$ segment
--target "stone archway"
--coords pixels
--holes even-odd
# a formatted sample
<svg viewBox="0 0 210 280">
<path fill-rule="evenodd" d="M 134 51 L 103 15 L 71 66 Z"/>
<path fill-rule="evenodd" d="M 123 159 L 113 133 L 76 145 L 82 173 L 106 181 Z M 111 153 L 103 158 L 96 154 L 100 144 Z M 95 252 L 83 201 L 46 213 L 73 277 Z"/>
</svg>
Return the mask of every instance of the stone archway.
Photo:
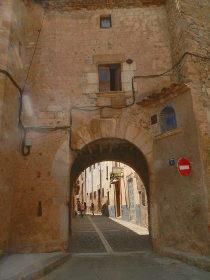
<svg viewBox="0 0 210 280">
<path fill-rule="evenodd" d="M 139 175 L 146 189 L 148 200 L 148 204 L 150 204 L 150 173 L 148 163 L 146 158 L 142 152 L 132 143 L 127 140 L 123 139 L 115 138 L 102 138 L 89 143 L 82 148 L 79 153 L 74 160 L 71 168 L 70 179 L 70 191 L 71 211 L 73 211 L 72 204 L 73 206 L 73 187 L 74 183 L 79 175 L 84 170 L 89 166 L 95 163 L 102 161 L 116 161 L 121 162 L 133 168 Z M 148 211 L 149 217 L 149 222 L 150 236 L 152 236 L 153 227 L 150 222 L 150 207 Z M 71 227 L 71 215 L 70 213 L 70 229 Z"/>
<path fill-rule="evenodd" d="M 82 171 L 91 165 L 97 162 L 109 160 L 114 161 L 119 161 L 128 165 L 134 169 L 138 173 L 144 184 L 146 188 L 149 197 L 149 169 L 147 161 L 145 157 L 141 151 L 133 144 L 129 141 L 117 138 L 102 138 L 88 144 L 81 150 L 79 154 L 75 159 L 72 166 L 71 171 L 70 181 L 73 183 Z"/>
<path fill-rule="evenodd" d="M 200 188 L 199 174 L 200 170 L 198 152 L 196 149 L 197 137 L 192 137 L 188 139 L 189 147 L 183 146 L 186 140 L 186 136 L 191 134 L 191 127 L 186 125 L 190 116 L 193 121 L 192 111 L 190 109 L 186 115 L 185 103 L 190 102 L 190 96 L 186 95 L 184 101 L 182 96 L 177 102 L 178 106 L 182 106 L 177 115 L 181 124 L 181 118 L 186 128 L 186 130 L 178 129 L 168 134 L 155 136 L 152 134 L 152 130 L 139 120 L 141 117 L 139 111 L 128 122 L 127 115 L 130 111 L 118 118 L 100 118 L 99 112 L 81 113 L 75 113 L 71 134 L 70 151 L 68 139 L 65 146 L 60 146 L 55 155 L 53 167 L 53 174 L 60 183 L 61 177 L 60 169 L 62 169 L 62 177 L 66 177 L 64 188 L 67 194 L 70 185 L 70 194 L 66 202 L 66 211 L 68 211 L 69 200 L 72 196 L 71 192 L 73 184 L 77 177 L 86 167 L 100 161 L 110 160 L 123 162 L 133 168 L 140 176 L 146 187 L 149 203 L 149 219 L 150 233 L 154 249 L 167 255 L 172 255 L 179 258 L 181 254 L 185 254 L 186 258 L 191 258 L 184 253 L 189 249 L 193 252 L 202 252 L 206 253 L 205 239 L 207 234 L 205 205 L 201 205 L 202 191 L 199 193 L 198 188 Z M 169 164 L 169 159 L 176 156 L 176 158 L 184 156 L 191 159 L 198 164 L 193 168 L 199 172 L 193 172 L 189 178 L 183 178 L 177 174 L 176 166 L 172 167 Z M 69 220 L 71 226 L 71 218 L 65 220 L 65 232 L 67 237 Z M 199 238 L 203 227 L 203 239 Z"/>
</svg>

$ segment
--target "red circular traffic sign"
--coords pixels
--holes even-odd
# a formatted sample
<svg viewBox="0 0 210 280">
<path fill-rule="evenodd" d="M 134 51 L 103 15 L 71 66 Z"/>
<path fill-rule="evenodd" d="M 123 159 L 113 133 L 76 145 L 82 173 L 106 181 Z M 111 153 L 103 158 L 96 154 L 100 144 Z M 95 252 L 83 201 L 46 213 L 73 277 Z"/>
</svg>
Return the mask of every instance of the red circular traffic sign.
<svg viewBox="0 0 210 280">
<path fill-rule="evenodd" d="M 185 177 L 189 176 L 191 172 L 191 168 L 190 164 L 188 160 L 184 158 L 182 158 L 178 160 L 177 167 L 180 174 Z"/>
</svg>

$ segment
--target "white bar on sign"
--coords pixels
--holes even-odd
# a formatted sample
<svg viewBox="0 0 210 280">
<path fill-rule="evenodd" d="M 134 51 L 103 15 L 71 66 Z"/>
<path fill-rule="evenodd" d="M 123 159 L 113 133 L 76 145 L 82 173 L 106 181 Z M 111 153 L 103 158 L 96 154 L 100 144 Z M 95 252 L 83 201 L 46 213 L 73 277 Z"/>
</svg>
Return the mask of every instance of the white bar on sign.
<svg viewBox="0 0 210 280">
<path fill-rule="evenodd" d="M 189 170 L 190 169 L 189 165 L 184 165 L 179 167 L 181 171 L 182 170 Z"/>
</svg>

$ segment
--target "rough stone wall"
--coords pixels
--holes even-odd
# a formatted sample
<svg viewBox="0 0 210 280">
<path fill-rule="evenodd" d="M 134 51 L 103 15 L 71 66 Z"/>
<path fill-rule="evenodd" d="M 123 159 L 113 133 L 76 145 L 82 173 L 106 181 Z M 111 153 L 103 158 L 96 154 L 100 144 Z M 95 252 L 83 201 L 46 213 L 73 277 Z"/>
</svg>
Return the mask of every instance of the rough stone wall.
<svg viewBox="0 0 210 280">
<path fill-rule="evenodd" d="M 19 91 L 12 83 L 9 78 L 2 73 L 0 73 L 0 145 L 0 157 L 1 161 L 0 174 L 0 249 L 4 252 L 8 251 L 8 245 L 10 237 L 13 195 L 17 184 L 18 171 L 21 166 L 18 162 L 18 158 L 20 155 L 20 131 L 18 127 L 19 95 Z M 21 88 L 23 85 L 32 52 L 32 46 L 30 46 L 30 37 L 34 36 L 33 32 L 36 27 L 36 19 L 27 13 L 34 9 L 32 8 L 28 11 L 22 1 L 1 1 L 0 10 L 0 26 L 1 30 L 0 37 L 0 48 L 1 52 L 0 59 L 0 68 L 9 72 L 20 86 Z M 22 17 L 25 18 L 25 22 L 21 21 Z M 27 39 L 29 44 L 26 46 Z"/>
<path fill-rule="evenodd" d="M 33 148 L 29 157 L 18 160 L 19 166 L 17 170 L 16 185 L 13 194 L 13 199 L 11 223 L 10 251 L 15 252 L 45 252 L 65 250 L 68 246 L 68 211 L 67 202 L 69 199 L 68 190 L 69 183 L 68 172 L 70 164 L 66 158 L 68 155 L 68 142 L 63 145 L 63 141 L 66 137 L 65 133 L 55 133 L 47 135 L 37 135 L 33 142 Z M 56 170 L 53 170 L 53 164 L 56 158 Z M 56 155 L 56 150 L 60 150 L 59 155 Z M 57 176 L 52 176 L 56 173 Z"/>
<path fill-rule="evenodd" d="M 155 179 L 157 190 L 157 200 L 159 204 L 158 210 L 159 212 L 159 225 L 161 229 L 158 246 L 163 247 L 170 247 L 174 249 L 189 252 L 204 254 L 208 254 L 209 249 L 206 245 L 206 241 L 208 237 L 207 222 L 207 215 L 205 201 L 205 194 L 200 181 L 200 177 L 202 173 L 196 130 L 196 125 L 193 113 L 190 93 L 186 93 L 167 104 L 174 107 L 176 111 L 176 116 L 178 128 L 175 134 L 167 135 L 163 135 L 155 138 L 154 147 L 154 165 Z M 187 158 L 190 162 L 192 169 L 191 177 L 182 177 L 175 166 L 170 166 L 168 162 L 170 158 L 175 158 L 176 164 L 181 157 Z"/>
<path fill-rule="evenodd" d="M 62 14 L 58 11 L 46 12 L 37 47 L 25 92 L 23 121 L 26 126 L 58 126 L 69 125 L 69 110 L 72 105 L 96 105 L 100 98 L 95 93 L 95 87 L 90 87 L 91 81 L 89 73 L 97 73 L 97 59 L 107 62 L 120 62 L 124 65 L 125 59 L 131 57 L 134 61 L 131 70 L 126 69 L 125 81 L 129 86 L 127 91 L 129 101 L 131 90 L 131 77 L 129 73 L 148 73 L 162 71 L 171 66 L 169 42 L 166 24 L 166 15 L 164 7 L 140 8 L 89 11 L 85 10 Z M 67 248 L 68 220 L 68 189 L 69 170 L 73 159 L 68 160 L 68 135 L 61 131 L 47 133 L 29 133 L 28 137 L 32 138 L 32 146 L 31 153 L 28 158 L 18 157 L 18 175 L 16 179 L 16 190 L 13 197 L 12 225 L 11 230 L 12 234 L 10 245 L 12 251 L 47 251 Z M 86 112 L 82 113 L 74 112 L 72 144 L 75 148 L 82 146 L 93 138 L 108 137 L 116 132 L 116 136 L 129 139 L 139 135 L 134 123 L 141 119 L 137 108 L 132 110 L 115 110 L 116 119 L 101 119 L 100 112 L 90 113 Z M 113 28 L 109 30 L 100 30 L 99 23 L 100 15 L 111 13 Z M 37 217 L 37 208 L 40 200 L 42 207 L 42 217 Z M 143 149 L 151 153 L 149 142 Z M 113 114 L 113 110 L 108 110 L 103 113 L 109 116 Z M 128 114 L 137 111 L 133 115 L 128 123 Z M 91 138 L 89 132 L 89 124 L 92 128 Z M 146 143 L 146 133 L 141 138 Z M 124 131 L 125 121 L 128 129 Z M 19 212 L 16 208 L 21 204 Z M 118 98 L 121 102 L 122 93 Z M 66 148 L 61 148 L 63 143 Z M 94 88 L 94 95 L 91 89 Z M 122 120 L 119 115 L 123 115 Z"/>
<path fill-rule="evenodd" d="M 131 76 L 136 75 L 147 75 L 161 73 L 171 67 L 171 50 L 175 63 L 183 51 L 187 51 L 186 40 L 189 36 L 182 27 L 183 21 L 178 26 L 178 1 L 168 1 L 167 7 L 171 38 L 171 49 L 169 43 L 168 24 L 165 6 L 156 6 L 136 8 L 69 10 L 62 12 L 58 9 L 46 10 L 44 17 L 40 5 L 31 2 L 31 1 L 14 1 L 12 18 L 14 19 L 10 29 L 10 41 L 13 46 L 18 46 L 19 55 L 23 53 L 22 59 L 18 59 L 16 48 L 10 47 L 7 62 L 8 68 L 19 83 L 23 85 L 31 60 L 32 62 L 24 94 L 24 111 L 22 116 L 25 126 L 68 126 L 70 122 L 69 111 L 72 105 L 115 105 L 121 103 L 125 104 L 131 102 Z M 173 98 L 172 102 L 162 100 L 149 109 L 139 105 L 124 109 L 114 109 L 106 108 L 100 111 L 88 112 L 73 112 L 72 137 L 72 147 L 80 149 L 95 140 L 103 138 L 120 138 L 131 142 L 143 153 L 148 162 L 150 179 L 150 191 L 149 195 L 151 235 L 155 246 L 169 246 L 176 249 L 206 254 L 207 225 L 205 191 L 205 185 L 202 180 L 202 170 L 207 171 L 207 125 L 206 121 L 207 107 L 206 91 L 202 92 L 203 84 L 207 85 L 205 78 L 206 69 L 202 59 L 200 63 L 186 57 L 186 61 L 172 76 L 173 81 L 187 81 L 191 78 L 192 107 L 191 97 L 184 95 L 177 98 Z M 69 172 L 76 154 L 69 151 L 69 130 L 29 132 L 26 136 L 32 139 L 31 154 L 26 158 L 19 154 L 19 136 L 17 130 L 18 94 L 8 80 L 4 92 L 4 125 L 9 137 L 1 143 L 4 150 L 1 159 L 7 163 L 3 169 L 8 174 L 3 176 L 2 183 L 10 175 L 9 170 L 13 169 L 13 181 L 8 183 L 9 188 L 13 186 L 10 234 L 10 250 L 14 252 L 49 251 L 68 249 Z M 149 129 L 150 117 L 154 114 L 158 115 L 164 104 L 177 104 L 177 115 L 181 127 L 172 134 L 160 135 L 156 138 Z M 123 92 L 101 95 L 98 91 L 98 63 L 121 63 Z M 185 156 L 197 161 L 193 167 L 192 176 L 182 183 L 175 169 L 170 170 L 170 176 L 165 177 L 171 149 L 179 156 L 185 150 Z M 170 77 L 162 79 L 142 80 L 136 81 L 135 86 L 138 98 L 167 86 L 170 82 Z M 100 15 L 112 15 L 112 28 L 105 30 L 99 29 Z M 180 202 L 178 193 L 173 193 L 177 187 L 185 199 L 185 204 Z M 129 67 L 124 61 L 129 57 L 135 61 Z M 1 237 L 5 243 L 9 223 Z M 191 140 L 187 150 L 181 143 Z M 191 18 L 198 17 L 192 10 Z M 186 204 L 189 209 L 185 218 Z M 186 121 L 190 115 L 191 125 Z M 202 42 L 202 52 L 204 53 L 205 46 Z M 6 202 L 11 193 L 7 192 Z M 201 156 L 203 166 L 199 165 Z M 199 18 L 203 15 L 198 10 Z M 171 184 L 172 177 L 176 183 Z M 185 235 L 179 233 L 184 229 Z M 199 155 L 198 142 L 201 148 Z M 163 165 L 158 169 L 161 160 Z M 3 202 L 3 210 L 7 206 Z M 21 45 L 19 37 L 23 39 Z M 35 46 L 37 51 L 33 55 Z M 24 66 L 20 70 L 21 62 Z M 12 112 L 9 116 L 6 111 Z M 199 240 L 201 235 L 203 240 Z"/>
<path fill-rule="evenodd" d="M 121 62 L 124 68 L 125 59 L 131 58 L 135 61 L 128 71 L 126 83 L 130 86 L 127 92 L 131 91 L 131 76 L 128 74 L 135 74 L 154 73 L 163 71 L 171 66 L 170 61 L 170 55 L 167 28 L 161 28 L 166 24 L 165 11 L 163 7 L 153 7 L 142 9 L 129 9 L 88 11 L 86 10 L 62 14 L 58 12 L 47 12 L 46 15 L 37 48 L 30 74 L 30 84 L 28 96 L 34 107 L 34 112 L 37 121 L 36 125 L 56 125 L 59 123 L 63 125 L 69 125 L 69 109 L 71 105 L 93 105 L 102 101 L 99 95 L 94 94 L 98 91 L 98 84 L 97 67 L 99 63 Z M 100 29 L 99 25 L 100 15 L 111 13 L 113 28 L 106 30 Z M 34 116 L 27 115 L 25 120 L 29 125 L 34 124 Z M 66 97 L 71 95 L 71 99 Z M 143 31 L 139 32 L 140 27 Z"/>
<path fill-rule="evenodd" d="M 45 7 L 46 7 L 50 9 L 55 9 L 64 11 L 69 10 L 74 10 L 87 9 L 91 10 L 98 9 L 103 9 L 107 8 L 109 9 L 118 8 L 122 8 L 141 7 L 155 5 L 161 5 L 165 3 L 165 0 L 85 0 L 81 1 L 69 0 L 38 0 L 36 1 L 40 3 Z M 31 1 L 29 0 L 24 0 L 27 1 Z"/>
<path fill-rule="evenodd" d="M 58 178 L 64 170 L 62 163 L 66 155 L 62 150 L 68 151 L 68 147 L 62 148 L 63 143 L 67 137 L 65 132 L 58 135 L 55 131 L 55 134 L 36 133 L 32 134 L 35 140 L 33 143 L 33 149 L 31 153 L 33 160 L 23 157 L 20 153 L 19 147 L 20 141 L 20 135 L 18 135 L 18 143 L 13 143 L 13 152 L 15 159 L 15 168 L 13 172 L 14 182 L 12 196 L 11 223 L 9 241 L 9 250 L 12 252 L 23 251 L 27 252 L 39 250 L 46 251 L 50 249 L 52 251 L 60 250 L 64 247 L 61 234 L 60 233 L 62 225 L 62 219 L 69 220 L 63 213 L 61 208 L 62 194 L 66 201 L 65 192 L 62 188 L 63 181 Z M 28 82 L 33 88 L 33 83 L 30 79 L 30 71 L 32 64 L 34 67 L 34 62 L 32 59 L 36 49 L 39 53 L 39 46 L 36 45 L 43 19 L 44 12 L 40 5 L 18 1 L 14 1 L 13 6 L 13 21 L 10 32 L 10 41 L 11 47 L 9 55 L 9 71 L 17 81 L 22 88 L 26 86 L 23 94 L 24 112 L 32 117 L 36 127 L 36 116 L 33 114 L 35 109 L 28 98 Z M 61 169 L 57 179 L 50 176 L 53 169 L 53 160 L 56 155 L 56 150 L 60 147 L 60 152 L 59 165 Z M 18 98 L 14 107 L 16 115 L 19 109 Z M 30 239 L 26 241 L 25 236 L 33 236 L 33 243 Z M 22 114 L 22 119 L 25 126 L 27 125 Z M 47 151 L 43 160 L 42 152 Z M 15 127 L 17 130 L 17 119 L 15 119 Z M 69 170 L 69 163 L 64 164 Z M 57 221 L 56 218 L 61 217 L 61 220 Z M 44 213 L 48 208 L 48 214 Z M 68 231 L 65 227 L 65 235 Z M 52 146 L 48 147 L 50 141 Z M 58 214 L 62 212 L 62 217 Z M 37 244 L 37 248 L 32 244 Z M 51 205 L 54 205 L 53 211 Z M 36 151 L 35 156 L 32 154 Z M 48 230 L 52 227 L 52 231 Z M 47 166 L 50 162 L 50 167 Z M 59 241 L 57 239 L 58 235 Z"/>
<path fill-rule="evenodd" d="M 208 28 L 209 24 L 209 1 L 204 0 L 200 1 L 195 0 L 191 1 L 187 0 L 181 1 L 172 1 L 168 0 L 166 7 L 168 12 L 169 24 L 169 28 L 171 39 L 172 58 L 174 63 L 186 52 L 190 52 L 198 55 L 201 57 L 191 56 L 186 56 L 179 67 L 175 69 L 173 77 L 174 81 L 187 81 L 191 88 L 193 106 L 193 110 L 195 114 L 197 133 L 199 141 L 200 156 L 203 170 L 199 185 L 205 197 L 203 202 L 206 210 L 209 214 L 208 221 L 205 226 L 206 231 L 210 231 L 210 194 L 209 190 L 210 178 L 210 172 L 209 168 L 210 162 L 209 150 L 210 144 L 210 101 L 210 87 L 209 72 L 210 66 L 209 59 L 205 59 L 209 56 L 209 32 Z"/>
<path fill-rule="evenodd" d="M 4 115 L 6 111 L 4 107 L 5 99 L 5 89 L 7 81 L 6 77 L 0 72 L 0 129 L 1 133 L 0 138 L 0 142 L 1 146 L 0 151 L 0 225 L 0 255 L 5 252 L 8 248 L 8 240 L 10 220 L 11 211 L 10 213 L 11 205 L 11 178 L 10 173 L 8 169 L 12 165 L 11 152 L 7 155 L 1 147 L 6 144 L 9 134 L 5 127 L 5 122 L 6 120 Z M 1 1 L 0 10 L 0 58 L 0 68 L 5 70 L 7 67 L 8 51 L 10 31 L 11 17 L 11 11 L 12 1 Z M 3 148 L 8 150 L 8 145 Z"/>
</svg>

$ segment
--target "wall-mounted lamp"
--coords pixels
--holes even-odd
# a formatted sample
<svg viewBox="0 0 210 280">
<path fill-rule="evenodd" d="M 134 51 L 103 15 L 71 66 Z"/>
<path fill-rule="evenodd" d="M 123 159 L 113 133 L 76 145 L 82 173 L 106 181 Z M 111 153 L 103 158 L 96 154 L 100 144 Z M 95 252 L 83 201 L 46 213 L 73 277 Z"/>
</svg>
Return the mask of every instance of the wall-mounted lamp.
<svg viewBox="0 0 210 280">
<path fill-rule="evenodd" d="M 28 156 L 30 153 L 30 151 L 32 143 L 32 139 L 30 138 L 26 138 L 26 130 L 24 130 L 24 134 L 21 147 L 21 152 L 23 156 Z"/>
<path fill-rule="evenodd" d="M 32 139 L 31 138 L 27 138 L 25 141 L 25 146 L 28 147 L 32 146 Z"/>
<path fill-rule="evenodd" d="M 132 64 L 133 62 L 133 60 L 131 59 L 127 59 L 126 62 L 128 64 Z"/>
</svg>

